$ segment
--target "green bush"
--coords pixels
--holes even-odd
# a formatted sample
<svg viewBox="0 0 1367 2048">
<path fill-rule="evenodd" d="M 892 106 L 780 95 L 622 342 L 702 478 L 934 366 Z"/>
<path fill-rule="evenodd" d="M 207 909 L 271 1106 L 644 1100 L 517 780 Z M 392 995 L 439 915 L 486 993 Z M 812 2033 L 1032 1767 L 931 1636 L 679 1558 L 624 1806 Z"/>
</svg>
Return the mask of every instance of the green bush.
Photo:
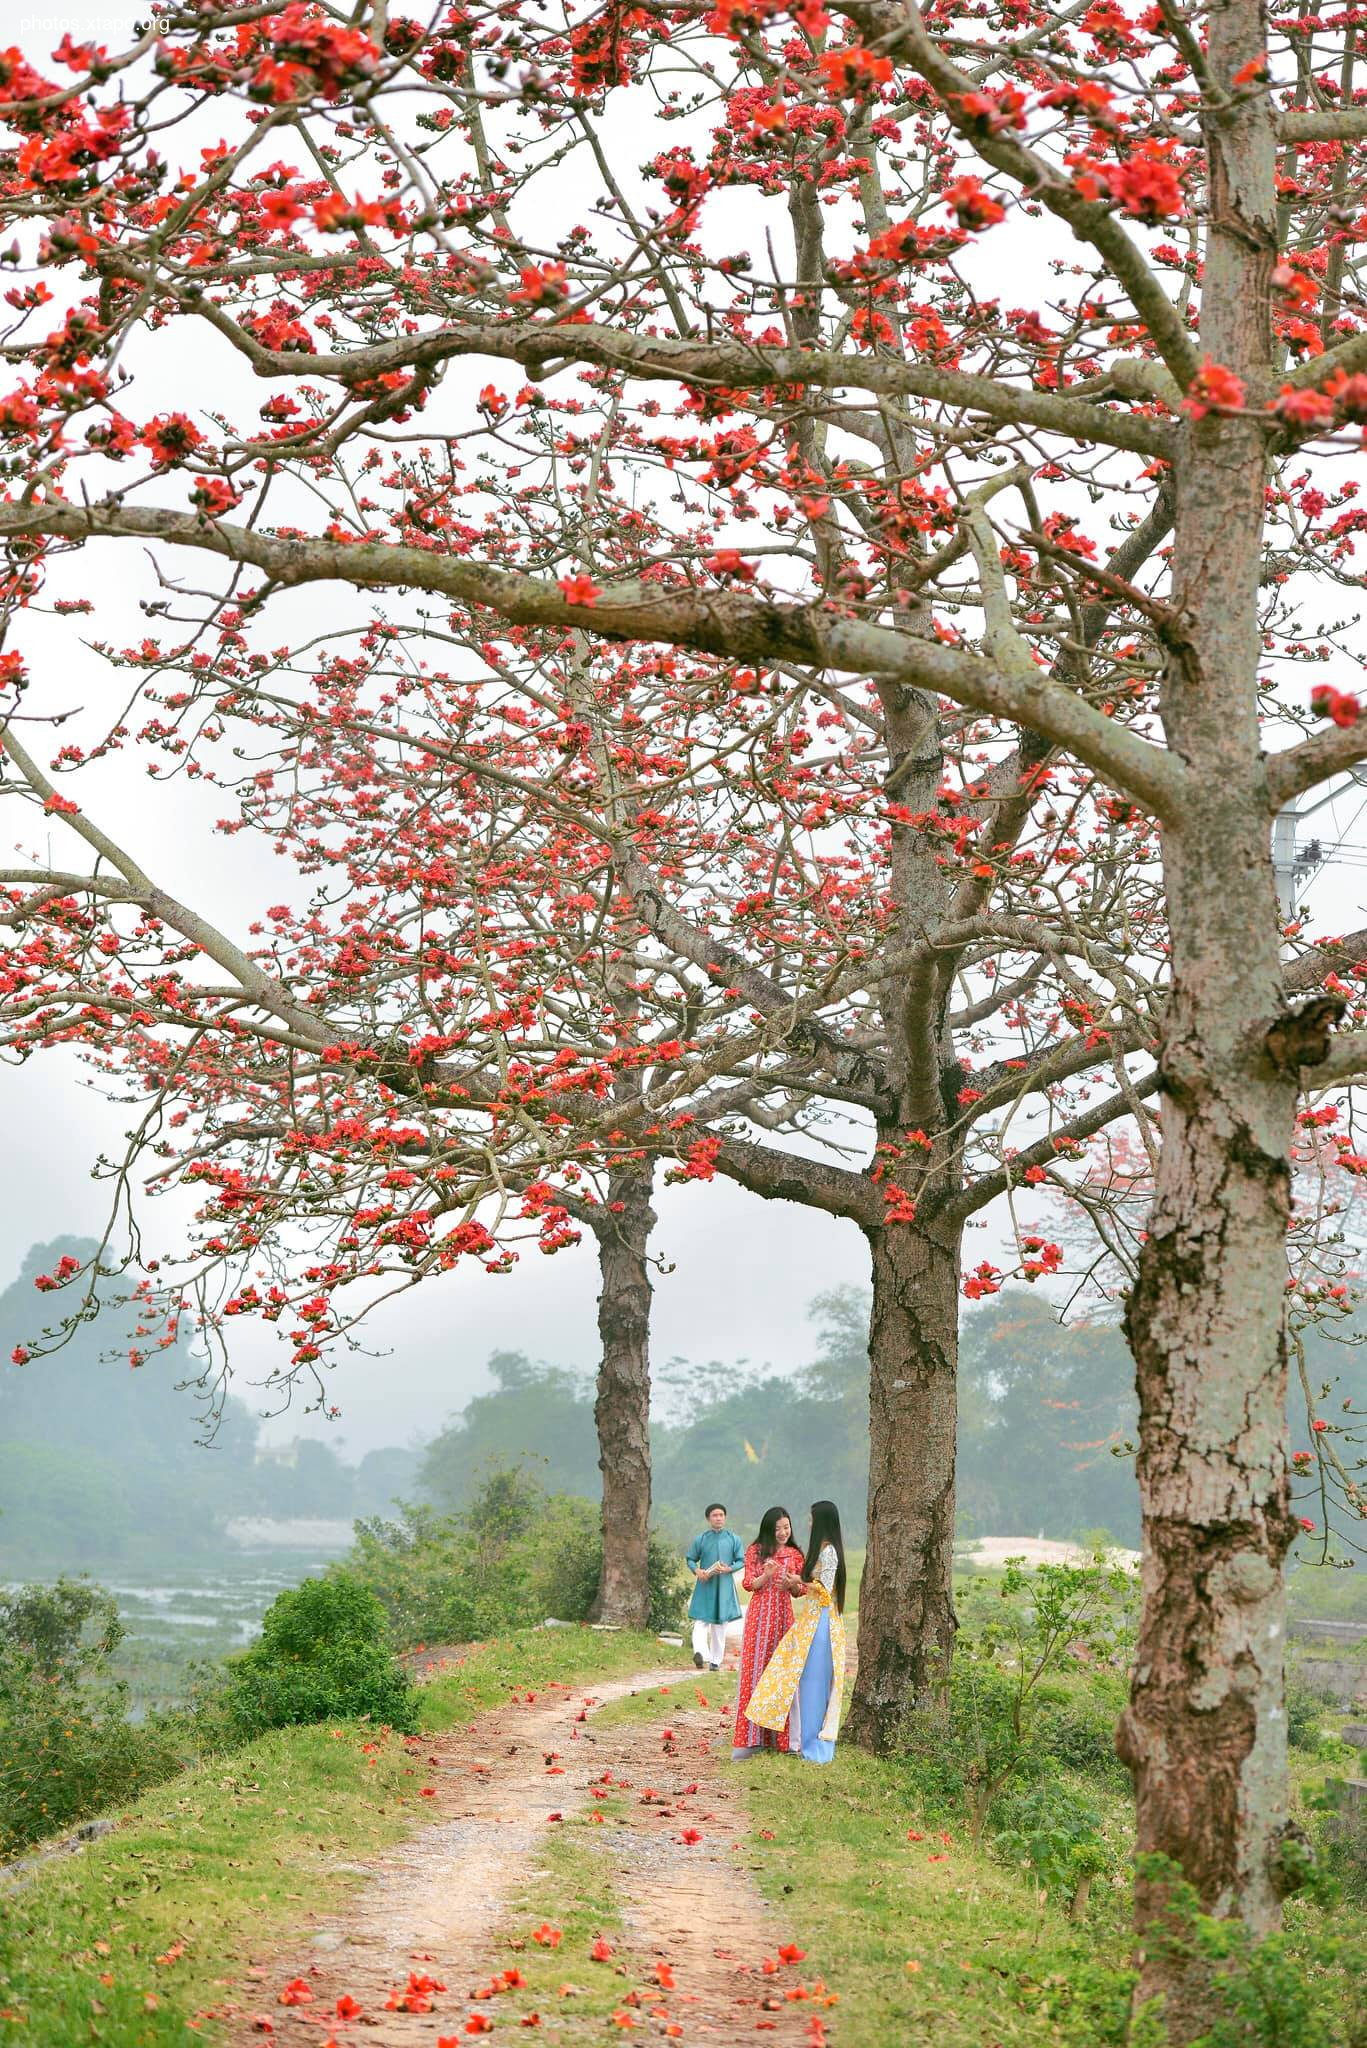
<svg viewBox="0 0 1367 2048">
<path fill-rule="evenodd" d="M 1028 1873 L 1038 1887 L 1072 1910 L 1077 1918 L 1081 1915 L 1092 1878 L 1109 1867 L 1113 1860 L 1103 1836 L 1103 1817 L 1095 1806 L 1056 1778 L 1022 1786 L 998 1799 L 992 1849 L 1001 1860 Z"/>
<path fill-rule="evenodd" d="M 1325 1690 L 1306 1683 L 1293 1666 L 1287 1675 L 1285 1695 L 1288 1743 L 1291 1748 L 1312 1754 L 1321 1748 L 1324 1738 L 1322 1725 L 1327 1708 L 1332 1704 L 1331 1696 Z"/>
<path fill-rule="evenodd" d="M 539 1528 L 534 1545 L 537 1561 L 532 1574 L 532 1599 L 543 1607 L 543 1615 L 576 1622 L 588 1619 L 597 1592 L 602 1566 L 601 1516 L 596 1506 L 584 1500 L 566 1498 L 546 1504 L 550 1511 Z M 654 1533 L 647 1540 L 647 1628 L 655 1632 L 678 1629 L 684 1619 L 686 1605 L 678 1551 Z"/>
<path fill-rule="evenodd" d="M 1130 1775 L 1115 1751 L 1115 1732 L 1128 1695 L 1128 1681 L 1122 1673 L 1102 1669 L 1041 1688 L 1032 1744 L 1064 1767 L 1122 1791 L 1130 1786 Z"/>
<path fill-rule="evenodd" d="M 405 1506 L 397 1520 L 372 1519 L 356 1523 L 354 1548 L 336 1571 L 366 1586 L 384 1606 L 389 1642 L 398 1649 L 419 1644 L 460 1643 L 552 1618 L 574 1623 L 588 1619 L 597 1589 L 602 1553 L 599 1511 L 591 1501 L 545 1493 L 523 1467 L 491 1471 L 464 1510 L 444 1516 L 424 1506 Z M 685 1608 L 679 1558 L 671 1545 L 652 1535 L 647 1558 L 648 1626 L 657 1631 L 679 1625 Z"/>
<path fill-rule="evenodd" d="M 1194 1892 L 1173 1865 L 1154 1855 L 1137 1858 L 1137 1874 L 1165 1889 L 1165 1916 L 1147 1929 L 1146 1942 L 1157 1953 L 1168 1944 L 1189 1962 L 1194 1955 L 1208 1970 L 1208 2023 L 1189 2048 L 1367 2048 L 1360 2001 L 1367 1982 L 1367 1962 L 1355 1929 L 1339 1930 L 1331 1919 L 1319 1919 L 1290 1933 L 1257 1934 L 1238 1921 L 1204 1915 Z M 1168 2036 L 1160 2013 L 1148 2006 L 1136 2014 L 1130 2037 L 1132 2048 L 1166 2048 Z"/>
<path fill-rule="evenodd" d="M 1113 1783 L 1125 1783 L 1113 1746 L 1113 1729 L 1125 1691 L 1124 1671 L 1130 1647 L 1134 1586 L 1125 1573 L 1096 1559 L 1087 1565 L 1043 1566 L 1030 1573 L 1009 1562 L 999 1581 L 972 1586 L 962 1605 L 962 1622 L 950 1677 L 939 1700 L 912 1708 L 900 1732 L 899 1747 L 913 1788 L 929 1818 L 960 1806 L 974 1841 L 981 1841 L 1002 1794 L 1062 1765 Z"/>
<path fill-rule="evenodd" d="M 111 1595 L 87 1579 L 62 1578 L 53 1586 L 29 1585 L 0 1600 L 0 1857 L 10 1857 L 35 1842 L 134 1797 L 147 1786 L 175 1774 L 184 1761 L 184 1737 L 171 1723 L 156 1719 L 136 1726 L 127 1720 L 127 1688 L 109 1682 L 109 1663 L 124 1633 Z"/>
<path fill-rule="evenodd" d="M 357 1578 L 335 1570 L 323 1579 L 309 1579 L 279 1595 L 265 1616 L 260 1641 L 228 1664 L 223 1700 L 228 1720 L 241 1736 L 248 1739 L 268 1729 L 329 1719 L 362 1718 L 407 1731 L 417 1726 L 414 1690 L 386 1642 L 386 1612 L 379 1598 Z"/>
<path fill-rule="evenodd" d="M 353 1547 L 343 1564 L 330 1569 L 342 1570 L 365 1585 L 380 1602 L 385 1613 L 387 1637 L 392 1646 L 404 1649 L 420 1643 L 445 1644 L 472 1641 L 484 1633 L 483 1618 L 470 1586 L 460 1578 L 460 1534 L 455 1520 L 424 1506 L 404 1507 L 396 1521 L 375 1517 L 355 1522 Z"/>
<path fill-rule="evenodd" d="M 1325 1866 L 1347 1900 L 1358 1907 L 1367 1904 L 1367 1806 L 1347 1803 L 1340 1786 L 1331 1780 L 1331 1788 L 1326 1797 L 1327 1810 L 1323 1812 L 1319 1839 Z"/>
<path fill-rule="evenodd" d="M 60 1833 L 109 1808 L 127 1803 L 148 1787 L 175 1775 L 187 1760 L 174 1728 L 158 1721 L 135 1725 L 125 1719 L 121 1688 L 97 1698 L 73 1697 L 69 1688 L 59 1687 L 0 1704 L 0 1857 L 7 1858 L 47 1836 Z"/>
<path fill-rule="evenodd" d="M 53 1585 L 33 1584 L 21 1587 L 0 1600 L 0 1688 L 23 1681 L 31 1675 L 50 1681 L 71 1681 L 102 1670 L 126 1634 L 111 1595 L 87 1577 L 62 1576 Z"/>
</svg>

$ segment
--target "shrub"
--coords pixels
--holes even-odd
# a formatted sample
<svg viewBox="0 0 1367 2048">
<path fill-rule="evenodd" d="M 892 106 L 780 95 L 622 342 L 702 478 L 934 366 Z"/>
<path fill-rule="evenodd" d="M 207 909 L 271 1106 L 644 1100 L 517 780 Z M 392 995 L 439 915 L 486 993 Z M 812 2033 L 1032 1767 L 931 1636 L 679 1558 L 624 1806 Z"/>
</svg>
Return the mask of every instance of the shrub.
<svg viewBox="0 0 1367 2048">
<path fill-rule="evenodd" d="M 29 1672 L 47 1680 L 77 1677 L 103 1668 L 125 1635 L 113 1596 L 90 1579 L 63 1575 L 54 1585 L 29 1584 L 0 1599 L 0 1690 Z"/>
<path fill-rule="evenodd" d="M 1082 1917 L 1092 1880 L 1112 1862 L 1104 1840 L 1102 1814 L 1087 1800 L 1055 1778 L 1025 1786 L 999 1799 L 992 1847 L 998 1858 L 1029 1873 L 1038 1888 L 1066 1904 L 1075 1919 Z"/>
<path fill-rule="evenodd" d="M 1324 1739 L 1322 1725 L 1326 1709 L 1331 1703 L 1331 1694 L 1304 1681 L 1293 1667 L 1287 1676 L 1285 1696 L 1288 1744 L 1293 1749 L 1313 1753 L 1321 1748 Z"/>
<path fill-rule="evenodd" d="M 1189 2048 L 1367 2048 L 1361 2001 L 1367 1970 L 1356 1933 L 1324 1922 L 1299 1929 L 1295 1938 L 1285 1933 L 1258 1934 L 1236 1919 L 1213 1918 L 1201 1912 L 1196 1895 L 1174 1866 L 1153 1855 L 1138 1858 L 1137 1874 L 1165 1890 L 1165 1916 L 1147 1930 L 1146 1940 L 1155 1949 L 1169 1943 L 1182 1954 L 1199 1956 L 1208 1967 L 1208 2023 Z M 1133 2048 L 1162 2048 L 1169 2038 L 1160 2014 L 1147 2007 L 1136 2013 L 1130 2039 Z"/>
<path fill-rule="evenodd" d="M 1033 1745 L 1063 1766 L 1120 1791 L 1128 1789 L 1131 1777 L 1114 1749 L 1116 1727 L 1127 1700 L 1128 1682 L 1121 1673 L 1102 1669 L 1073 1677 L 1069 1682 L 1041 1686 Z"/>
<path fill-rule="evenodd" d="M 1367 1904 L 1367 1806 L 1347 1802 L 1341 1787 L 1332 1779 L 1326 1794 L 1327 1809 L 1323 1814 L 1320 1838 L 1325 1865 L 1347 1899 L 1356 1906 Z"/>
<path fill-rule="evenodd" d="M 402 1649 L 418 1643 L 459 1643 L 474 1640 L 486 1630 L 472 1587 L 461 1571 L 461 1534 L 456 1520 L 424 1506 L 404 1507 L 396 1520 L 373 1517 L 355 1523 L 353 1547 L 343 1564 L 331 1567 L 332 1573 L 343 1571 L 367 1587 L 383 1606 L 389 1644 Z"/>
<path fill-rule="evenodd" d="M 539 1606 L 544 1616 L 573 1621 L 588 1620 L 597 1591 L 602 1565 L 601 1513 L 593 1503 L 563 1496 L 549 1501 L 533 1542 L 529 1589 L 534 1607 Z M 674 1547 L 653 1533 L 647 1541 L 647 1628 L 655 1632 L 677 1628 L 683 1620 L 685 1605 L 679 1557 Z"/>
<path fill-rule="evenodd" d="M 224 1703 L 229 1722 L 247 1739 L 271 1728 L 337 1718 L 367 1718 L 399 1729 L 412 1730 L 417 1723 L 413 1688 L 386 1643 L 386 1610 L 373 1592 L 354 1576 L 336 1570 L 323 1579 L 309 1579 L 279 1595 L 264 1618 L 261 1640 L 227 1666 Z"/>
<path fill-rule="evenodd" d="M 89 1580 L 64 1578 L 52 1586 L 30 1585 L 0 1600 L 0 1856 L 10 1856 L 46 1836 L 64 1830 L 174 1774 L 182 1765 L 184 1743 L 178 1730 L 159 1719 L 136 1726 L 127 1720 L 127 1688 L 109 1682 L 109 1662 L 124 1634 L 112 1596 Z"/>
<path fill-rule="evenodd" d="M 1124 1685 L 1121 1675 L 1129 1645 L 1134 1588 L 1127 1574 L 1098 1560 L 1087 1565 L 1041 1566 L 1030 1574 L 1010 1562 L 997 1586 L 972 1586 L 949 1680 L 941 1702 L 912 1710 L 901 1733 L 900 1747 L 922 1798 L 930 1807 L 963 1804 L 973 1840 L 981 1840 L 997 1801 L 1009 1786 L 1029 1781 L 1051 1760 L 1116 1775 L 1111 1733 Z"/>
<path fill-rule="evenodd" d="M 574 1623 L 588 1619 L 597 1588 L 603 1551 L 597 1506 L 577 1497 L 545 1494 L 523 1467 L 493 1470 L 461 1513 L 442 1515 L 424 1506 L 405 1506 L 397 1520 L 373 1519 L 356 1523 L 354 1550 L 337 1570 L 369 1588 L 385 1609 L 389 1642 L 400 1649 L 419 1643 L 456 1643 L 553 1618 Z M 656 1630 L 678 1625 L 684 1613 L 683 1584 L 678 1556 L 662 1538 L 651 1536 L 647 1558 L 648 1626 Z"/>
</svg>

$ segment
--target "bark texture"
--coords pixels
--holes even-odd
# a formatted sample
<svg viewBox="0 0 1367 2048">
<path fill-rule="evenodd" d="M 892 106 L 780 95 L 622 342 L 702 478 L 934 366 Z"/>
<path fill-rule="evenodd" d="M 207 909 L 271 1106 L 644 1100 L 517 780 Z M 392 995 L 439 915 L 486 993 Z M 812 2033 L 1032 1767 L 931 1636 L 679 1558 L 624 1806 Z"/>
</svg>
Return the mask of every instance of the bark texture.
<svg viewBox="0 0 1367 2048">
<path fill-rule="evenodd" d="M 1295 1027 L 1286 1010 L 1257 717 L 1258 600 L 1266 447 L 1262 425 L 1247 415 L 1187 424 L 1176 472 L 1174 598 L 1179 622 L 1171 638 L 1163 704 L 1167 740 L 1190 767 L 1198 801 L 1163 833 L 1174 981 L 1161 1046 L 1163 1140 L 1154 1211 L 1127 1320 L 1140 1400 L 1139 1475 L 1144 1522 L 1143 1615 L 1132 1694 L 1117 1743 L 1136 1780 L 1139 1852 L 1176 1866 L 1208 1912 L 1239 1914 L 1258 1933 L 1275 1925 L 1286 1875 L 1283 1561 L 1292 1533 L 1284 1442 L 1284 1294 L 1296 1069 L 1281 1054 Z M 1265 100 L 1256 96 L 1209 119 L 1210 219 L 1202 309 L 1202 347 L 1245 379 L 1250 409 L 1266 402 L 1271 382 L 1270 278 L 1275 259 L 1273 130 Z M 1160 1998 L 1172 2041 L 1187 2042 L 1210 2023 L 1202 1966 L 1164 1938 L 1168 1893 L 1160 1871 L 1139 1882 L 1140 1998 Z M 1266 36 L 1256 0 L 1236 0 L 1210 11 L 1210 69 L 1223 84 L 1261 52 Z"/>
<path fill-rule="evenodd" d="M 656 1216 L 652 1206 L 652 1169 L 650 1163 L 634 1161 L 614 1168 L 609 1177 L 607 1212 L 596 1225 L 602 1285 L 597 1309 L 601 1349 L 595 1409 L 602 1486 L 603 1559 L 598 1592 L 591 1613 L 592 1620 L 620 1627 L 644 1628 L 648 1614 L 647 1556 L 651 1493 L 649 1329 L 652 1291 L 646 1252 Z"/>
<path fill-rule="evenodd" d="M 869 1230 L 873 1286 L 870 1332 L 870 1442 L 868 1548 L 860 1598 L 858 1670 L 846 1730 L 850 1739 L 869 1748 L 884 1749 L 894 1740 L 910 1706 L 928 1697 L 947 1677 L 956 1625 L 952 1594 L 960 1228 L 950 1225 L 941 1233 L 906 1223 Z"/>
</svg>

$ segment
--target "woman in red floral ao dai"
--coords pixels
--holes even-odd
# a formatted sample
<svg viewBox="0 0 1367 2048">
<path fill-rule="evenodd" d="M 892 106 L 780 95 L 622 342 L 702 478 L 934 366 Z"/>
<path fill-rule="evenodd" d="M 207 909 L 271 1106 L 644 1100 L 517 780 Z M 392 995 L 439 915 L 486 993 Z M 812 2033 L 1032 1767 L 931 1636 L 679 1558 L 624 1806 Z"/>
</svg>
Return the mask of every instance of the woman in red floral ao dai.
<svg viewBox="0 0 1367 2048">
<path fill-rule="evenodd" d="M 774 1506 L 764 1513 L 756 1541 L 747 1548 L 742 1586 L 751 1596 L 745 1619 L 735 1717 L 733 1758 L 747 1757 L 762 1747 L 782 1751 L 788 1748 L 788 1730 L 771 1731 L 748 1720 L 746 1710 L 752 1692 L 779 1641 L 793 1625 L 792 1597 L 803 1593 L 802 1554 L 791 1544 L 792 1524 L 787 1509 Z"/>
</svg>

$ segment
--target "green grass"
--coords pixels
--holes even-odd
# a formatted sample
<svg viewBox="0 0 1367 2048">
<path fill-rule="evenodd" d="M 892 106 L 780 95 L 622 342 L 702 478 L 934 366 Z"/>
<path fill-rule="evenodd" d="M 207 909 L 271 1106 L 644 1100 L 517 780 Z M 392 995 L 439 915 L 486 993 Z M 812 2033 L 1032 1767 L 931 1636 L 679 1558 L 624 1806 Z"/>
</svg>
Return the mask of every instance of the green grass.
<svg viewBox="0 0 1367 2048">
<path fill-rule="evenodd" d="M 102 2048 L 184 2048 L 187 2022 L 222 1999 L 249 1954 L 303 1912 L 334 1904 L 364 1880 L 334 1867 L 392 1844 L 429 1817 L 398 1737 L 386 1739 L 372 1765 L 360 1746 L 375 1737 L 360 1723 L 278 1730 L 223 1758 L 209 1760 L 149 1793 L 81 1856 L 56 1858 L 25 1884 L 0 1895 L 0 2039 L 46 2048 L 92 2039 Z M 433 1732 L 506 1700 L 513 1687 L 590 1686 L 679 1656 L 651 1638 L 587 1631 L 533 1631 L 472 1649 L 423 1692 L 424 1726 Z M 273 2003 L 274 1987 L 263 1986 L 263 2004 Z"/>
<path fill-rule="evenodd" d="M 745 1767 L 759 1881 L 807 1951 L 806 1969 L 837 1987 L 840 2048 L 881 2048 L 886 2041 L 935 2042 L 935 2048 L 1023 2048 L 1023 2044 L 1095 2048 L 1122 2041 L 1130 1986 L 1123 1941 L 1071 1924 L 1004 1869 L 970 1847 L 957 1829 L 947 1845 L 934 1830 L 918 1843 L 906 1839 L 913 1815 L 900 1768 L 843 1746 L 831 1768 L 810 1767 L 775 1756 Z"/>
<path fill-rule="evenodd" d="M 421 1822 L 399 1738 L 385 1739 L 373 1766 L 361 1752 L 366 1730 L 349 1723 L 337 1739 L 328 1727 L 276 1731 L 227 1758 L 203 1765 L 145 1796 L 114 1832 L 77 1857 L 56 1859 L 31 1881 L 4 1895 L 0 1979 L 0 2039 L 47 2044 L 89 2038 L 108 2048 L 185 2041 L 185 2021 L 222 1995 L 221 1982 L 262 1934 L 305 1909 L 326 1906 L 359 1882 L 332 1866 L 390 1843 Z M 179 1943 L 185 1951 L 169 1963 L 156 1961 Z"/>
<path fill-rule="evenodd" d="M 958 1820 L 931 1825 L 919 1814 L 906 1763 L 875 1759 L 842 1744 L 833 1766 L 818 1768 L 771 1756 L 744 1766 L 751 1857 L 758 1881 L 807 1951 L 804 1972 L 821 1974 L 838 1992 L 839 2048 L 879 2048 L 894 2040 L 915 2048 L 1117 2048 L 1125 2041 L 1131 1979 L 1130 1888 L 1098 1876 L 1084 1920 L 1076 1926 L 1023 1876 L 972 1845 Z M 1367 1914 L 1343 1903 L 1327 1911 L 1309 1897 L 1288 1901 L 1285 1940 L 1267 1951 L 1262 1999 L 1281 2014 L 1219 2035 L 1220 2043 L 1256 2048 L 1367 2039 L 1354 2031 L 1357 1997 L 1349 1969 L 1367 1946 Z M 1090 1775 L 1063 1769 L 1059 1780 L 1100 1808 L 1119 1868 L 1127 1871 L 1133 1820 L 1128 1797 Z M 1293 1781 L 1302 1798 L 1314 1795 L 1337 1760 L 1333 1754 L 1313 1760 L 1293 1756 Z"/>
</svg>

